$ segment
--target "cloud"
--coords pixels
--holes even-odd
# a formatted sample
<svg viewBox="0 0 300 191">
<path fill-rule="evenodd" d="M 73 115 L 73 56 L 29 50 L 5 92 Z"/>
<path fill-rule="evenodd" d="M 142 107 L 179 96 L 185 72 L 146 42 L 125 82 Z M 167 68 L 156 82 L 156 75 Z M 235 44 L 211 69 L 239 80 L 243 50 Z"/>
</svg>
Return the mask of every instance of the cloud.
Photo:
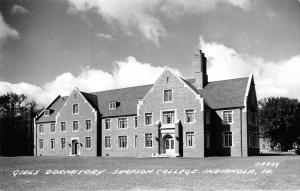
<svg viewBox="0 0 300 191">
<path fill-rule="evenodd" d="M 19 38 L 19 34 L 18 31 L 17 31 L 9 26 L 4 20 L 4 17 L 3 19 L 2 15 L 0 11 L 0 50 L 2 46 L 5 42 L 6 42 L 8 38 L 12 38 L 14 39 Z"/>
<path fill-rule="evenodd" d="M 251 55 L 240 54 L 235 50 L 217 42 L 205 42 L 203 37 L 199 37 L 200 42 L 199 47 L 204 51 L 209 63 L 208 64 L 208 72 L 209 80 L 211 81 L 234 78 L 243 77 L 247 76 L 251 73 L 253 73 L 255 79 L 258 97 L 261 98 L 271 96 L 283 96 L 294 97 L 300 99 L 300 77 L 299 73 L 300 69 L 300 55 L 297 55 L 289 59 L 276 62 L 266 62 L 263 58 Z"/>
<path fill-rule="evenodd" d="M 75 88 L 73 87 L 78 87 L 82 91 L 89 92 L 93 92 L 105 90 L 125 87 L 141 85 L 150 84 L 154 83 L 162 72 L 164 68 L 154 66 L 149 63 L 142 63 L 138 61 L 133 57 L 130 56 L 124 60 L 115 62 L 113 70 L 111 73 L 99 69 L 95 69 L 88 67 L 84 67 L 79 75 L 75 76 L 70 73 L 64 73 L 58 76 L 52 81 L 47 83 L 40 87 L 30 84 L 24 82 L 15 84 L 7 82 L 0 82 L 0 95 L 4 94 L 8 92 L 23 93 L 30 98 L 35 100 L 40 104 L 45 106 L 50 103 L 53 99 L 59 95 L 68 95 Z M 178 73 L 178 70 L 174 69 L 173 70 Z"/>
<path fill-rule="evenodd" d="M 11 13 L 14 14 L 26 14 L 30 11 L 29 10 L 20 5 L 13 5 L 13 7 L 11 9 Z"/>
<path fill-rule="evenodd" d="M 116 39 L 110 34 L 99 33 L 95 34 L 95 35 L 103 39 L 111 41 L 114 41 Z"/>
<path fill-rule="evenodd" d="M 244 9 L 250 9 L 250 0 L 120 0 L 111 0 L 107 1 L 97 0 L 68 0 L 70 7 L 69 12 L 75 13 L 88 11 L 92 10 L 101 15 L 108 24 L 113 25 L 117 25 L 129 35 L 135 34 L 136 29 L 140 32 L 145 39 L 154 42 L 158 47 L 160 43 L 160 39 L 167 36 L 167 32 L 163 24 L 157 15 L 161 15 L 175 19 L 179 16 L 185 14 L 198 14 L 198 13 L 212 10 L 217 7 L 220 3 L 227 4 Z"/>
</svg>

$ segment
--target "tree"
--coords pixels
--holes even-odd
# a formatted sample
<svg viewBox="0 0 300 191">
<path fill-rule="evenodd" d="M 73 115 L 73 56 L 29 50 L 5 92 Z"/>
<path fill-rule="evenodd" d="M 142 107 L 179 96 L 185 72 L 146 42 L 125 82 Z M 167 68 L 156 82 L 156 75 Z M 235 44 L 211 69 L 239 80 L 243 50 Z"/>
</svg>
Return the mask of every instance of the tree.
<svg viewBox="0 0 300 191">
<path fill-rule="evenodd" d="M 14 93 L 7 93 L 7 94 L 0 96 L 0 140 L 1 140 L 0 144 L 1 150 L 0 148 L 1 155 L 25 155 L 32 154 L 33 148 L 33 118 L 37 113 L 37 105 L 35 101 L 30 100 L 23 94 L 19 95 Z"/>
<path fill-rule="evenodd" d="M 291 149 L 293 144 L 300 136 L 300 104 L 297 99 L 293 99 L 285 97 L 268 97 L 270 98 L 265 98 L 259 101 L 259 114 L 260 124 L 262 131 L 264 137 L 270 138 L 271 146 L 272 148 L 278 144 L 278 143 L 286 149 Z"/>
</svg>

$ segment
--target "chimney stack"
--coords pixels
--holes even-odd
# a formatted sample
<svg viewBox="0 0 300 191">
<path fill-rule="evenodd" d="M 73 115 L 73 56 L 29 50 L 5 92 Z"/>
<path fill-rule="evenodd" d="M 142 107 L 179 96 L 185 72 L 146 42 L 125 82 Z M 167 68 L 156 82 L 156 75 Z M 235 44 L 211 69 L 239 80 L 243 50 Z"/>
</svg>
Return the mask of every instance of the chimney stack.
<svg viewBox="0 0 300 191">
<path fill-rule="evenodd" d="M 195 77 L 195 83 L 194 83 L 196 88 L 198 89 L 202 89 L 206 86 L 208 82 L 207 67 L 207 60 L 204 53 L 200 50 L 198 50 L 196 56 L 196 64 L 194 70 L 195 74 L 194 79 Z"/>
</svg>

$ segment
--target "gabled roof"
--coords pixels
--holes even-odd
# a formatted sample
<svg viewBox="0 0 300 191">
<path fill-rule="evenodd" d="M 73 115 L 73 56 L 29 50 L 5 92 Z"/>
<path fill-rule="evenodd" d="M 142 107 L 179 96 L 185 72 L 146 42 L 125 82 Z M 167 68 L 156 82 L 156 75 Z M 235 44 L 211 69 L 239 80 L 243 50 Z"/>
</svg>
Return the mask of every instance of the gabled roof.
<svg viewBox="0 0 300 191">
<path fill-rule="evenodd" d="M 60 96 L 47 107 L 46 106 L 45 110 L 47 109 L 51 110 L 50 114 L 49 116 L 45 116 L 44 113 L 41 113 L 39 117 L 37 118 L 36 122 L 40 123 L 52 121 L 55 121 L 56 114 L 58 113 L 60 109 L 66 101 L 68 97 L 69 96 L 65 96 L 63 97 Z"/>
</svg>

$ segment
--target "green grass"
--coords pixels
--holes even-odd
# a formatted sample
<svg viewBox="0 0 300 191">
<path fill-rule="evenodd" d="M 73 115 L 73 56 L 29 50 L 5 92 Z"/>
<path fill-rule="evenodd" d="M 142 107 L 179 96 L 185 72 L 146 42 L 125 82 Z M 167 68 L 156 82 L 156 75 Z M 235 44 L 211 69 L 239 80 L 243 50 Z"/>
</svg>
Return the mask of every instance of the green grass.
<svg viewBox="0 0 300 191">
<path fill-rule="evenodd" d="M 144 159 L 128 158 L 112 158 L 90 157 L 11 157 L 13 158 L 0 157 L 0 190 L 211 190 L 262 190 L 266 189 L 271 190 L 300 190 L 300 156 L 293 155 L 291 156 L 264 156 L 241 158 L 219 157 L 213 157 L 201 159 L 189 158 L 190 159 L 182 158 L 173 159 L 165 158 L 148 158 Z M 79 175 L 45 175 L 46 169 L 79 170 L 101 170 L 105 169 L 106 171 L 98 176 L 81 174 Z M 254 170 L 254 174 L 240 174 L 230 173 L 206 174 L 202 172 L 208 169 L 217 169 L 221 170 L 232 169 L 237 169 Z M 153 174 L 112 174 L 117 169 L 121 170 L 132 169 L 140 169 L 153 170 Z M 161 169 L 170 170 L 181 170 L 187 172 L 194 170 L 197 173 L 187 175 L 184 173 L 157 174 L 156 172 Z M 14 177 L 13 172 L 17 170 L 40 170 L 37 175 L 18 175 Z M 257 162 L 274 162 L 280 165 L 277 168 L 268 166 L 255 166 Z M 272 174 L 262 174 L 263 169 L 272 170 Z"/>
</svg>

